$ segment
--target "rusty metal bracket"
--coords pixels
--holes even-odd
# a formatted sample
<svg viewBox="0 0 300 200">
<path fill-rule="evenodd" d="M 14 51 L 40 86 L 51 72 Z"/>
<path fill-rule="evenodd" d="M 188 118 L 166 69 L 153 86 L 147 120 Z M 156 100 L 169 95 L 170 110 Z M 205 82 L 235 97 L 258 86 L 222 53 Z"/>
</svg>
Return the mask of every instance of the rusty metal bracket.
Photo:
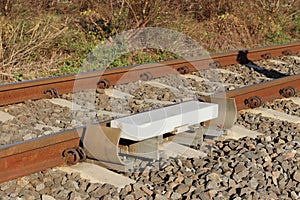
<svg viewBox="0 0 300 200">
<path fill-rule="evenodd" d="M 264 59 L 271 59 L 272 58 L 272 54 L 270 53 L 264 53 L 266 54 L 262 54 L 261 57 Z"/>
<path fill-rule="evenodd" d="M 66 149 L 63 153 L 63 157 L 68 165 L 72 165 L 78 163 L 80 159 L 80 156 L 78 152 L 75 148 L 68 148 L 70 149 Z"/>
<path fill-rule="evenodd" d="M 177 68 L 177 71 L 181 74 L 186 74 L 190 73 L 190 69 L 186 66 L 182 66 L 182 67 Z"/>
<path fill-rule="evenodd" d="M 296 89 L 294 87 L 290 86 L 286 87 L 282 89 L 279 90 L 279 94 L 284 97 L 287 98 L 292 97 L 296 95 Z"/>
<path fill-rule="evenodd" d="M 69 148 L 65 150 L 64 151 L 62 155 L 64 159 L 68 165 L 72 165 L 82 161 L 85 161 L 86 159 L 86 154 L 83 148 L 79 146 L 73 148 Z"/>
<path fill-rule="evenodd" d="M 107 79 L 102 79 L 104 80 L 100 80 L 97 85 L 100 89 L 106 89 L 110 87 L 110 81 Z"/>
<path fill-rule="evenodd" d="M 44 92 L 44 93 L 47 97 L 48 98 L 57 98 L 59 95 L 58 90 L 55 88 L 48 88 L 50 89 L 46 89 Z"/>
<path fill-rule="evenodd" d="M 244 100 L 244 104 L 248 106 L 250 108 L 254 108 L 258 107 L 262 105 L 262 99 L 260 97 L 256 96 L 253 96 L 249 98 Z"/>
<path fill-rule="evenodd" d="M 288 50 L 282 51 L 282 54 L 286 56 L 292 55 L 292 52 L 289 48 Z"/>
<path fill-rule="evenodd" d="M 140 79 L 143 81 L 148 81 L 152 79 L 153 77 L 151 73 L 149 72 L 145 72 L 141 74 L 140 75 Z"/>
<path fill-rule="evenodd" d="M 215 61 L 210 63 L 209 62 L 209 67 L 216 68 L 221 67 L 221 63 L 219 61 Z"/>
<path fill-rule="evenodd" d="M 78 153 L 80 157 L 80 160 L 79 161 L 81 162 L 86 160 L 86 154 L 83 148 L 79 146 L 75 147 L 75 149 Z"/>
</svg>

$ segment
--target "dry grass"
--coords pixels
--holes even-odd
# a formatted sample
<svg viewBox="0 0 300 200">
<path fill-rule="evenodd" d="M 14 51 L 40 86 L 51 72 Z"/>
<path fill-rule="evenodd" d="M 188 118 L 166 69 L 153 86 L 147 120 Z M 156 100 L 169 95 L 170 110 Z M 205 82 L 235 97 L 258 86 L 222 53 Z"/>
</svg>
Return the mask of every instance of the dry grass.
<svg viewBox="0 0 300 200">
<path fill-rule="evenodd" d="M 0 39 L 0 63 L 1 69 L 7 73 L 13 73 L 18 72 L 19 79 L 22 74 L 29 74 L 31 70 L 39 69 L 37 71 L 43 71 L 52 67 L 57 67 L 61 60 L 61 58 L 57 55 L 58 51 L 52 47 L 52 43 L 58 38 L 65 32 L 67 28 L 62 28 L 52 27 L 50 20 L 45 21 L 41 20 L 28 24 L 23 22 L 11 23 L 5 21 L 3 15 L 0 20 L 0 33 L 2 36 Z M 28 27 L 25 26 L 30 26 L 30 30 Z"/>
<path fill-rule="evenodd" d="M 50 0 L 0 0 L 0 79 L 19 80 L 72 73 L 76 73 L 82 61 L 89 51 L 106 39 L 114 35 L 130 29 L 145 27 L 161 27 L 178 31 L 189 36 L 211 52 L 215 52 L 297 41 L 300 37 L 300 0 L 255 0 L 251 1 L 235 0 L 159 0 L 155 1 L 145 0 L 122 0 L 118 1 L 108 0 L 72 0 L 68 1 Z M 149 62 L 158 60 L 169 59 L 173 55 L 162 51 L 153 50 L 140 53 L 134 52 L 115 61 L 115 65 L 127 65 L 142 62 Z"/>
</svg>

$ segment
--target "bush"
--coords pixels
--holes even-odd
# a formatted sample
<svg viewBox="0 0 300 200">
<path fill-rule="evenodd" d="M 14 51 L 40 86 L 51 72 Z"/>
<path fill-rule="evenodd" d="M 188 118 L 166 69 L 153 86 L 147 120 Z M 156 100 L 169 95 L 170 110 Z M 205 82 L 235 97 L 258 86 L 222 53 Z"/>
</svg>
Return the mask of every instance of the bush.
<svg viewBox="0 0 300 200">
<path fill-rule="evenodd" d="M 94 47 L 114 35 L 130 29 L 145 27 L 160 27 L 175 30 L 187 35 L 211 52 L 216 52 L 290 42 L 300 40 L 300 0 L 255 0 L 251 1 L 237 0 L 159 0 L 155 1 L 147 0 L 70 0 L 66 1 L 54 0 L 46 0 L 42 1 L 36 0 L 1 0 L 0 5 L 0 57 L 1 69 L 0 74 L 15 74 L 15 80 L 34 78 L 44 76 L 58 75 L 77 72 L 83 60 Z M 178 57 L 172 53 L 153 49 L 136 52 L 132 52 L 125 55 L 115 61 L 112 66 L 136 64 L 142 62 L 151 62 Z"/>
</svg>

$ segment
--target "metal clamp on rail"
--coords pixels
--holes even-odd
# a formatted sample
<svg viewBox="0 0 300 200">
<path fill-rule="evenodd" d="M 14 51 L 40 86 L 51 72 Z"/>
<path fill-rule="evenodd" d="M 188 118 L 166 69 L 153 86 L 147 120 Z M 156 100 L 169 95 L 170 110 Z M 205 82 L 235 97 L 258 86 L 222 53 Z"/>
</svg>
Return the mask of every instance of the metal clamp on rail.
<svg viewBox="0 0 300 200">
<path fill-rule="evenodd" d="M 286 56 L 289 56 L 293 54 L 293 53 L 289 48 L 288 50 L 282 51 L 282 54 Z"/>
<path fill-rule="evenodd" d="M 145 72 L 141 74 L 140 75 L 140 80 L 144 81 L 148 81 L 152 79 L 153 78 L 153 74 L 152 76 L 151 72 Z"/>
<path fill-rule="evenodd" d="M 221 63 L 219 61 L 215 61 L 210 63 L 209 62 L 209 67 L 216 68 L 221 67 Z"/>
<path fill-rule="evenodd" d="M 262 105 L 262 99 L 260 97 L 256 96 L 253 96 L 249 98 L 244 100 L 244 104 L 248 106 L 250 108 L 256 108 Z"/>
<path fill-rule="evenodd" d="M 86 160 L 86 154 L 83 148 L 78 146 L 74 148 L 72 148 L 66 149 L 63 153 L 63 157 L 68 165 L 72 165 Z"/>
<path fill-rule="evenodd" d="M 262 54 L 261 57 L 264 59 L 271 59 L 272 58 L 272 54 L 270 53 L 264 53 L 266 54 Z"/>
<path fill-rule="evenodd" d="M 59 97 L 59 94 L 57 89 L 55 88 L 48 88 L 50 89 L 46 89 L 44 92 L 44 94 L 45 94 L 47 98 L 55 98 Z"/>
<path fill-rule="evenodd" d="M 296 95 L 296 89 L 294 87 L 290 86 L 286 87 L 282 89 L 280 89 L 279 94 L 284 97 L 287 98 L 292 97 Z"/>
<path fill-rule="evenodd" d="M 181 74 L 186 74 L 190 73 L 190 69 L 186 66 L 182 66 L 178 68 L 177 71 Z"/>
<path fill-rule="evenodd" d="M 100 80 L 97 84 L 97 86 L 101 89 L 106 89 L 110 87 L 110 81 L 107 79 L 102 79 L 104 80 Z"/>
</svg>

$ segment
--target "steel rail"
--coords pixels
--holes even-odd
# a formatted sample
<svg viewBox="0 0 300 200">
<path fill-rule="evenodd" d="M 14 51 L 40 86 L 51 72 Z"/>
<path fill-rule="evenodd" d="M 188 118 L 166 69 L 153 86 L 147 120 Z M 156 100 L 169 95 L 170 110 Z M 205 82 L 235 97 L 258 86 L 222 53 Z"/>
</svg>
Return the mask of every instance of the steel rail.
<svg viewBox="0 0 300 200">
<path fill-rule="evenodd" d="M 14 144 L 5 145 L 0 147 L 0 183 L 20 177 L 50 168 L 62 165 L 66 163 L 61 153 L 67 148 L 72 148 L 78 146 L 80 142 L 80 138 L 78 136 L 78 132 L 82 131 L 82 129 L 74 129 L 58 133 L 26 141 Z"/>
<path fill-rule="evenodd" d="M 4 146 L 0 146 L 0 183 L 19 177 L 43 170 L 52 167 L 63 165 L 66 163 L 62 156 L 64 149 L 73 148 L 80 145 L 80 140 L 79 135 L 81 135 L 86 128 L 79 128 L 66 131 L 19 143 Z M 285 88 L 293 88 L 294 93 L 299 93 L 300 89 L 300 75 L 294 75 L 255 85 L 245 87 L 231 91 L 226 92 L 226 97 L 231 98 L 235 98 L 238 111 L 248 107 L 245 101 L 254 96 L 259 98 L 262 101 L 271 101 L 282 97 L 282 90 Z M 224 96 L 224 92 L 216 95 Z M 108 121 L 99 123 L 106 124 Z"/>
<path fill-rule="evenodd" d="M 300 74 L 287 77 L 276 79 L 272 81 L 251 86 L 247 86 L 240 89 L 234 90 L 226 93 L 226 98 L 235 98 L 236 103 L 238 111 L 244 109 L 251 107 L 258 107 L 265 102 L 271 101 L 285 97 L 291 97 L 300 92 Z M 253 101 L 253 103 L 258 105 L 253 105 L 248 101 Z"/>
<path fill-rule="evenodd" d="M 43 79 L 39 79 L 31 81 L 26 81 L 18 83 L 13 83 L 4 85 L 0 85 L 0 106 L 23 102 L 27 100 L 34 100 L 66 93 L 72 93 L 77 91 L 99 87 L 106 88 L 113 85 L 140 80 L 145 80 L 159 77 L 170 74 L 175 74 L 179 73 L 183 74 L 212 67 L 223 66 L 238 63 L 248 63 L 246 62 L 270 58 L 274 56 L 288 55 L 295 54 L 300 52 L 300 42 L 295 43 L 275 46 L 258 48 L 219 54 L 207 55 L 198 57 L 148 64 L 97 71 L 82 73 L 75 75 L 70 75 Z"/>
</svg>

